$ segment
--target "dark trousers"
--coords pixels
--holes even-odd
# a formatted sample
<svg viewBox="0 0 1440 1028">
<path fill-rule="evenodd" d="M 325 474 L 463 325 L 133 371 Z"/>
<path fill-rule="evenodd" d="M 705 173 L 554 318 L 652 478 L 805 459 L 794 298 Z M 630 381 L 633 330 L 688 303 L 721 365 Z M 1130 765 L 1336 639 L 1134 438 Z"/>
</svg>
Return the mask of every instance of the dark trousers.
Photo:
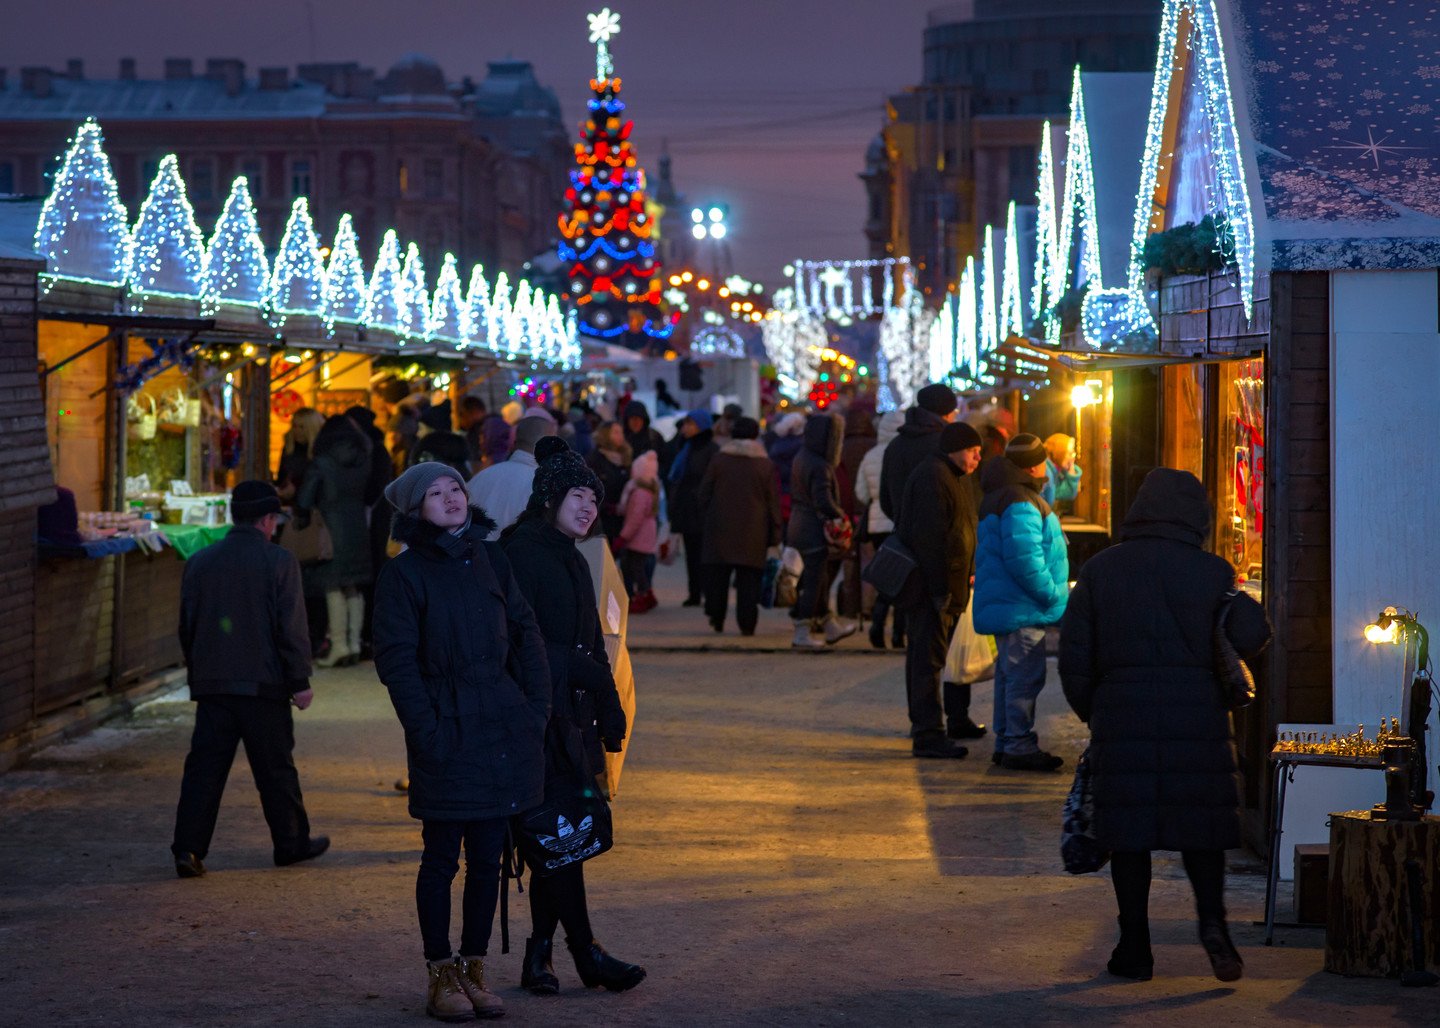
<svg viewBox="0 0 1440 1028">
<path fill-rule="evenodd" d="M 425 957 L 427 961 L 444 961 L 452 955 L 449 933 L 451 908 L 451 886 L 460 866 L 458 860 L 463 842 L 466 866 L 462 903 L 461 956 L 486 956 L 499 894 L 501 856 L 508 822 L 506 817 L 474 821 L 422 821 L 423 850 L 416 882 L 415 897 Z"/>
<path fill-rule="evenodd" d="M 1112 883 L 1116 897 L 1122 936 L 1129 945 L 1149 947 L 1148 902 L 1151 879 L 1151 853 L 1147 851 L 1121 851 L 1111 855 Z M 1195 896 L 1197 915 L 1201 924 L 1224 922 L 1226 915 L 1223 897 L 1225 863 L 1224 850 L 1184 850 L 1181 858 Z"/>
<path fill-rule="evenodd" d="M 836 597 L 836 608 L 839 615 L 844 618 L 858 618 L 862 613 L 861 549 L 863 545 L 857 541 L 850 548 L 840 562 L 841 577 Z"/>
<path fill-rule="evenodd" d="M 577 945 L 588 945 L 593 939 L 583 876 L 583 864 L 574 864 L 550 875 L 542 876 L 532 875 L 530 881 L 530 899 L 532 922 L 532 937 L 536 939 L 552 939 L 558 925 L 564 924 L 568 942 Z"/>
<path fill-rule="evenodd" d="M 821 549 L 802 553 L 804 564 L 797 590 L 797 603 L 790 613 L 793 620 L 817 620 L 825 618 L 829 613 L 829 589 L 839 562 L 828 559 L 828 550 Z"/>
<path fill-rule="evenodd" d="M 924 732 L 943 731 L 945 726 L 941 687 L 941 673 L 944 667 L 950 640 L 958 620 L 958 612 L 937 610 L 933 601 L 927 600 L 907 610 L 906 686 L 912 738 Z"/>
<path fill-rule="evenodd" d="M 758 623 L 759 600 L 764 569 L 730 564 L 705 564 L 703 570 L 705 585 L 705 613 L 712 622 L 722 627 L 727 614 L 730 583 L 733 575 L 736 595 L 736 618 L 741 632 L 752 635 Z"/>
<path fill-rule="evenodd" d="M 652 582 L 650 561 L 654 555 L 637 552 L 631 549 L 624 549 L 620 556 L 620 568 L 627 591 L 632 598 L 643 594 L 651 590 Z"/>
<path fill-rule="evenodd" d="M 703 532 L 685 532 L 682 534 L 687 576 L 687 600 L 698 602 L 702 599 L 703 589 L 702 555 L 703 551 Z"/>
<path fill-rule="evenodd" d="M 172 846 L 173 853 L 191 853 L 204 858 L 213 836 L 224 788 L 239 744 L 242 740 L 277 857 L 299 853 L 309 841 L 309 824 L 293 759 L 294 739 L 292 714 L 288 701 L 253 697 L 220 695 L 198 698 L 190 751 L 186 758 Z"/>
</svg>

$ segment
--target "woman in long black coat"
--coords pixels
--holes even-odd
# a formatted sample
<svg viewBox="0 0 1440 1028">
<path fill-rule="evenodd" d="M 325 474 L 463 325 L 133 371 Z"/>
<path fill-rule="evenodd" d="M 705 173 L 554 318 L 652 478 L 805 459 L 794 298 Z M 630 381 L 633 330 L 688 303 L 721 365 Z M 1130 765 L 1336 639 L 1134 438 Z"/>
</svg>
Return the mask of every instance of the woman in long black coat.
<svg viewBox="0 0 1440 1028">
<path fill-rule="evenodd" d="M 1251 658 L 1266 645 L 1271 632 L 1262 607 L 1244 593 L 1234 593 L 1234 571 L 1227 561 L 1203 549 L 1210 536 L 1211 511 L 1203 485 L 1189 472 L 1160 468 L 1149 473 L 1123 523 L 1120 544 L 1093 557 L 1082 568 L 1062 622 L 1059 669 L 1065 696 L 1079 717 L 1090 725 L 1097 841 L 1112 852 L 1112 879 L 1117 898 L 1121 937 L 1108 965 L 1113 975 L 1146 980 L 1153 971 L 1147 912 L 1151 850 L 1179 850 L 1195 893 L 1201 940 L 1220 980 L 1239 979 L 1244 965 L 1229 936 L 1223 899 L 1224 850 L 1240 846 L 1237 763 L 1229 715 L 1216 674 L 1214 630 L 1222 602 L 1230 602 L 1226 636 L 1242 657 Z"/>
<path fill-rule="evenodd" d="M 504 1004 L 484 987 L 483 965 L 499 893 L 500 858 L 510 818 L 543 802 L 543 738 L 550 711 L 551 685 L 545 646 L 531 609 L 499 547 L 484 540 L 495 524 L 478 508 L 469 507 L 463 475 L 445 464 L 427 461 L 409 469 L 385 489 L 396 512 L 392 533 L 408 548 L 386 564 L 377 583 L 373 626 L 377 673 L 387 689 L 406 736 L 410 815 L 421 821 L 424 847 L 416 883 L 416 903 L 430 980 L 427 1012 L 444 1020 L 500 1016 Z M 460 956 L 453 960 L 449 937 L 450 895 L 462 842 L 467 855 Z"/>
<path fill-rule="evenodd" d="M 502 536 L 501 544 L 515 570 L 519 587 L 535 611 L 547 651 L 553 691 L 553 712 L 545 743 L 546 777 L 572 774 L 576 765 L 587 782 L 604 775 L 606 751 L 619 752 L 628 728 L 607 656 L 589 567 L 575 545 L 596 531 L 604 490 L 597 476 L 562 438 L 541 439 L 536 448 L 537 467 L 527 510 Z M 553 936 L 561 923 L 583 985 L 624 992 L 645 978 L 645 969 L 610 956 L 593 937 L 585 892 L 583 863 L 575 863 L 548 874 L 531 876 L 532 936 L 527 940 L 521 985 L 537 995 L 558 993 L 559 983 L 553 969 Z"/>
<path fill-rule="evenodd" d="M 806 421 L 803 434 L 803 446 L 793 462 L 790 478 L 792 505 L 787 531 L 787 543 L 802 554 L 804 565 L 798 588 L 797 602 L 791 613 L 795 631 L 792 647 L 812 649 L 835 643 L 856 631 L 856 622 L 838 622 L 829 608 L 829 590 L 841 561 L 830 556 L 825 531 L 825 523 L 843 517 L 836 471 L 840 461 L 843 438 L 843 420 L 837 415 L 817 412 Z M 814 628 L 823 628 L 824 642 L 809 634 Z"/>
<path fill-rule="evenodd" d="M 323 516 L 333 544 L 333 558 L 308 569 L 316 587 L 325 594 L 331 646 L 327 657 L 316 661 L 317 666 L 326 667 L 353 663 L 359 659 L 364 616 L 362 588 L 373 580 L 367 511 L 372 498 L 371 444 L 357 424 L 342 414 L 328 418 L 316 437 L 313 459 L 295 499 L 297 514 L 302 520 L 318 509 Z"/>
<path fill-rule="evenodd" d="M 731 578 L 735 580 L 737 621 L 742 635 L 754 635 L 758 620 L 758 605 L 768 548 L 779 543 L 780 523 L 779 501 L 770 459 L 759 439 L 759 425 L 754 419 L 739 416 L 732 425 L 732 437 L 711 461 L 696 496 L 703 521 L 703 575 L 705 582 L 705 611 L 714 630 L 723 632 Z"/>
</svg>

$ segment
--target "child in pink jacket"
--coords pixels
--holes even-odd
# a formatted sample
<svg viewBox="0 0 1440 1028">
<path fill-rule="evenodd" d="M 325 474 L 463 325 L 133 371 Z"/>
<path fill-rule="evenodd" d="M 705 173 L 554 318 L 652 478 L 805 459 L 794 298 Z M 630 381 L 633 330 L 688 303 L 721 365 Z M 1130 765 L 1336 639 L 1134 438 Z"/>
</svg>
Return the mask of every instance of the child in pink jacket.
<svg viewBox="0 0 1440 1028">
<path fill-rule="evenodd" d="M 619 553 L 622 574 L 631 597 L 630 613 L 645 613 L 657 605 L 648 570 L 649 562 L 657 550 L 658 528 L 658 456 L 653 450 L 636 457 L 632 464 L 630 478 L 623 490 L 618 505 L 624 520 L 615 542 L 615 549 Z"/>
</svg>

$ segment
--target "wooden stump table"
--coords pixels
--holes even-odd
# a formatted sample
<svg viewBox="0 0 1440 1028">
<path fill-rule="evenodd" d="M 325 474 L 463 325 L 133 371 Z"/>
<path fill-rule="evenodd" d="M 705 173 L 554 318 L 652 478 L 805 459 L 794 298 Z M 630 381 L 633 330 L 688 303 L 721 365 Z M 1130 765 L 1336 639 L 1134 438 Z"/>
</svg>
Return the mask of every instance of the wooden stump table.
<svg viewBox="0 0 1440 1028">
<path fill-rule="evenodd" d="M 1324 970 L 1352 976 L 1396 977 L 1405 971 L 1421 969 L 1440 973 L 1440 817 L 1430 816 L 1415 822 L 1375 821 L 1367 810 L 1331 814 L 1329 893 Z M 1416 902 L 1423 941 L 1420 947 L 1424 967 L 1416 968 L 1413 934 Z M 1419 897 L 1414 897 L 1406 866 L 1411 861 L 1418 865 Z"/>
</svg>

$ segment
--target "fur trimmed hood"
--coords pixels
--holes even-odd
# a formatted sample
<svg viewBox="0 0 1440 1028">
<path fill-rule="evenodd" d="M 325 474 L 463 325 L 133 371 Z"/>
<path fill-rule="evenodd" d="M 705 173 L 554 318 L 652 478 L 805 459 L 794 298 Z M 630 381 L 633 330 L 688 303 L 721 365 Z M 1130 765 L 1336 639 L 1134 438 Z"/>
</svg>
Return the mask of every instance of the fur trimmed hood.
<svg viewBox="0 0 1440 1028">
<path fill-rule="evenodd" d="M 414 515 L 404 513 L 397 510 L 393 516 L 391 524 L 391 537 L 396 541 L 414 548 L 428 549 L 433 552 L 442 552 L 437 541 L 444 530 Z M 475 542 L 483 542 L 496 527 L 495 523 L 482 508 L 470 504 L 468 508 L 471 522 L 465 533 L 466 538 Z"/>
</svg>

